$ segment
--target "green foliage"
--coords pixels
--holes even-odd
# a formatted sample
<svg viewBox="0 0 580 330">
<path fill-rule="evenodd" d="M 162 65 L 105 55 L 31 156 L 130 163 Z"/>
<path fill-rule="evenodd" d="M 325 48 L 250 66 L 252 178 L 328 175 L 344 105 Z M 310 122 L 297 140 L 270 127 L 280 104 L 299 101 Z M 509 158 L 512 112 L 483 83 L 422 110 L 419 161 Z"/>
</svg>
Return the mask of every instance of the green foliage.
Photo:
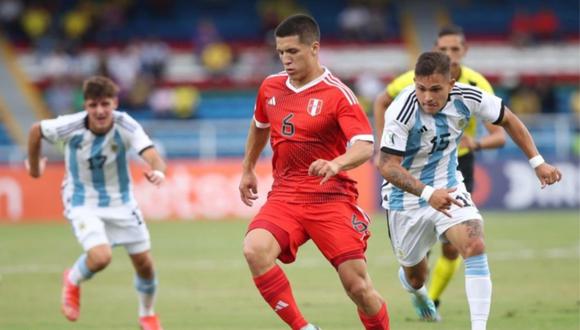
<svg viewBox="0 0 580 330">
<path fill-rule="evenodd" d="M 153 241 L 153 249 L 160 283 L 157 310 L 166 329 L 286 329 L 255 290 L 241 252 L 242 241 L 247 225 L 245 221 L 219 222 L 175 222 L 150 224 Z M 485 213 L 487 247 L 494 289 L 492 310 L 489 325 L 489 329 L 578 329 L 580 325 L 580 280 L 579 276 L 580 220 L 574 212 L 536 212 L 532 213 Z M 61 272 L 75 261 L 81 251 L 64 219 L 62 225 L 5 225 L 0 227 L 0 329 L 137 329 L 137 302 L 130 263 L 122 247 L 115 249 L 114 260 L 110 267 L 83 285 L 81 318 L 75 323 L 70 323 L 61 316 L 59 303 Z M 442 297 L 442 324 L 428 324 L 417 321 L 408 296 L 400 286 L 396 274 L 398 268 L 389 244 L 383 215 L 376 215 L 374 220 L 368 255 L 369 269 L 376 287 L 388 301 L 393 329 L 469 329 L 468 308 L 464 294 L 462 268 Z M 306 318 L 327 330 L 361 329 L 354 306 L 345 295 L 333 268 L 318 252 L 313 245 L 309 243 L 301 249 L 296 264 L 284 267 L 293 285 L 296 297 Z M 433 251 L 435 256 L 439 251 L 438 245 Z"/>
</svg>

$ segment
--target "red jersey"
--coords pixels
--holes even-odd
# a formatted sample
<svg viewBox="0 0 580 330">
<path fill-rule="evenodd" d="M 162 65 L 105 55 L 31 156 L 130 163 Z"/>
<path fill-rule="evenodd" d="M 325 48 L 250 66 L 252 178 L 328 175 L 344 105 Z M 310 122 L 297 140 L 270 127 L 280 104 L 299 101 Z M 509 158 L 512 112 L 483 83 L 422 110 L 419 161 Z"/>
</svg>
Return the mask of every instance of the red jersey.
<svg viewBox="0 0 580 330">
<path fill-rule="evenodd" d="M 270 127 L 270 141 L 273 152 L 272 162 L 274 182 L 267 199 L 301 203 L 319 203 L 332 200 L 342 200 L 355 201 L 358 195 L 356 184 L 345 172 L 341 172 L 322 185 L 319 184 L 323 177 L 307 175 L 311 163 L 318 159 L 331 160 L 345 153 L 347 145 L 358 140 L 373 141 L 372 129 L 366 116 L 352 91 L 325 68 L 322 75 L 299 89 L 290 84 L 289 77 L 285 72 L 267 77 L 260 87 L 256 101 L 254 117 L 257 127 L 262 128 Z"/>
</svg>

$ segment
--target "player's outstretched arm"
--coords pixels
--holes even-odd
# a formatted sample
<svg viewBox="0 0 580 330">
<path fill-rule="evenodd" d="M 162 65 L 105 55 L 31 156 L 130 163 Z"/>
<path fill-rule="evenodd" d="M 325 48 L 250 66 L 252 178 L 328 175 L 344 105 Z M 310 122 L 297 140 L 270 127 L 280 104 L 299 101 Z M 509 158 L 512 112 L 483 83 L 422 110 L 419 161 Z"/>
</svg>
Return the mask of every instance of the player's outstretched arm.
<svg viewBox="0 0 580 330">
<path fill-rule="evenodd" d="M 353 169 L 359 166 L 370 159 L 373 153 L 373 144 L 371 141 L 357 140 L 345 153 L 332 160 L 317 159 L 310 164 L 308 174 L 314 176 L 322 176 L 323 178 L 319 184 L 323 184 L 333 176 L 342 171 Z"/>
<path fill-rule="evenodd" d="M 480 149 L 494 149 L 501 148 L 505 145 L 506 141 L 506 134 L 504 129 L 500 126 L 494 125 L 488 122 L 484 122 L 484 125 L 489 133 L 483 137 L 480 141 Z"/>
<path fill-rule="evenodd" d="M 463 135 L 461 142 L 461 146 L 469 148 L 472 151 L 477 151 L 483 149 L 495 149 L 500 148 L 504 146 L 506 142 L 506 137 L 505 130 L 500 126 L 494 125 L 488 122 L 483 122 L 483 123 L 487 130 L 488 134 L 484 136 L 479 140 L 473 138 L 466 134 Z"/>
<path fill-rule="evenodd" d="M 145 172 L 144 174 L 147 180 L 158 187 L 165 179 L 166 165 L 164 160 L 159 154 L 155 148 L 152 147 L 145 150 L 141 153 L 141 157 L 147 162 L 150 167 L 150 170 Z"/>
<path fill-rule="evenodd" d="M 254 120 L 252 120 L 247 138 L 244 159 L 242 165 L 242 175 L 239 186 L 240 196 L 243 203 L 249 206 L 253 206 L 253 201 L 258 198 L 257 179 L 255 172 L 255 166 L 259 157 L 267 142 L 268 142 L 270 130 L 269 128 L 258 128 Z"/>
<path fill-rule="evenodd" d="M 545 162 L 538 151 L 531 135 L 527 128 L 516 115 L 511 112 L 506 106 L 505 108 L 504 115 L 499 125 L 503 126 L 512 139 L 524 153 L 530 161 L 530 164 L 534 169 L 543 189 L 546 185 L 550 185 L 560 181 L 562 176 L 560 171 L 555 167 Z"/>
<path fill-rule="evenodd" d="M 464 206 L 449 194 L 457 189 L 456 188 L 446 189 L 435 189 L 432 187 L 424 184 L 419 180 L 410 174 L 406 169 L 401 166 L 402 156 L 399 156 L 381 151 L 380 161 L 378 166 L 381 174 L 388 182 L 407 192 L 411 193 L 424 199 L 435 209 L 449 217 L 451 217 L 448 211 L 453 203 L 461 207 Z"/>
<path fill-rule="evenodd" d="M 28 157 L 25 161 L 25 166 L 30 176 L 34 178 L 37 178 L 41 176 L 44 170 L 47 161 L 45 157 L 40 157 L 41 150 L 42 136 L 40 124 L 38 121 L 37 123 L 33 124 L 29 132 L 28 141 Z"/>
</svg>

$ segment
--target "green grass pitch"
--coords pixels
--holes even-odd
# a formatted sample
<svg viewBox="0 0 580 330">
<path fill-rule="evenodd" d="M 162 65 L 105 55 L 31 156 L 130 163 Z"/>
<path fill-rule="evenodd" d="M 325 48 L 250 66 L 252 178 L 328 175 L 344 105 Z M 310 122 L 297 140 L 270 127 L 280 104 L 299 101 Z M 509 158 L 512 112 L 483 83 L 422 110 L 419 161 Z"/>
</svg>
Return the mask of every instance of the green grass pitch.
<svg viewBox="0 0 580 330">
<path fill-rule="evenodd" d="M 531 329 L 580 329 L 580 220 L 577 212 L 553 212 L 504 213 L 484 212 L 487 249 L 493 280 L 493 303 L 488 328 L 496 330 Z M 267 306 L 255 289 L 241 253 L 241 246 L 247 222 L 230 220 L 217 222 L 184 222 L 150 223 L 154 254 L 160 282 L 157 309 L 166 330 L 179 329 L 217 330 L 222 329 L 287 329 Z M 61 271 L 72 264 L 81 252 L 69 226 L 63 220 L 61 225 L 0 225 L 0 329 L 137 329 L 137 302 L 130 263 L 122 248 L 115 249 L 113 263 L 103 272 L 83 285 L 81 318 L 75 323 L 68 323 L 60 313 L 59 303 Z M 408 296 L 400 286 L 396 276 L 397 265 L 389 245 L 383 215 L 375 215 L 372 227 L 373 232 L 368 251 L 369 270 L 376 287 L 388 301 L 392 329 L 469 329 L 468 308 L 464 294 L 462 269 L 456 276 L 443 296 L 441 310 L 443 321 L 437 324 L 428 324 L 417 321 Z M 300 250 L 297 263 L 284 267 L 293 286 L 296 298 L 306 318 L 326 330 L 361 329 L 354 306 L 343 291 L 334 270 L 309 242 Z M 435 256 L 441 250 L 436 245 Z"/>
</svg>

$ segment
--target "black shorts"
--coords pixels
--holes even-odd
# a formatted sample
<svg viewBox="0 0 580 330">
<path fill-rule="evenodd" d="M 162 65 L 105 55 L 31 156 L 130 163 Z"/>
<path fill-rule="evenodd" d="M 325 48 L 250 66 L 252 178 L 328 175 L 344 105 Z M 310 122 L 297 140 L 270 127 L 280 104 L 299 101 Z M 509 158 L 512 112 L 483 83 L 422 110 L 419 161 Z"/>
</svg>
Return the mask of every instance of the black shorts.
<svg viewBox="0 0 580 330">
<path fill-rule="evenodd" d="M 475 159 L 474 155 L 471 151 L 470 153 L 464 155 L 458 158 L 458 168 L 461 172 L 464 178 L 464 183 L 468 192 L 471 193 L 473 192 L 474 182 L 474 159 Z"/>
</svg>

